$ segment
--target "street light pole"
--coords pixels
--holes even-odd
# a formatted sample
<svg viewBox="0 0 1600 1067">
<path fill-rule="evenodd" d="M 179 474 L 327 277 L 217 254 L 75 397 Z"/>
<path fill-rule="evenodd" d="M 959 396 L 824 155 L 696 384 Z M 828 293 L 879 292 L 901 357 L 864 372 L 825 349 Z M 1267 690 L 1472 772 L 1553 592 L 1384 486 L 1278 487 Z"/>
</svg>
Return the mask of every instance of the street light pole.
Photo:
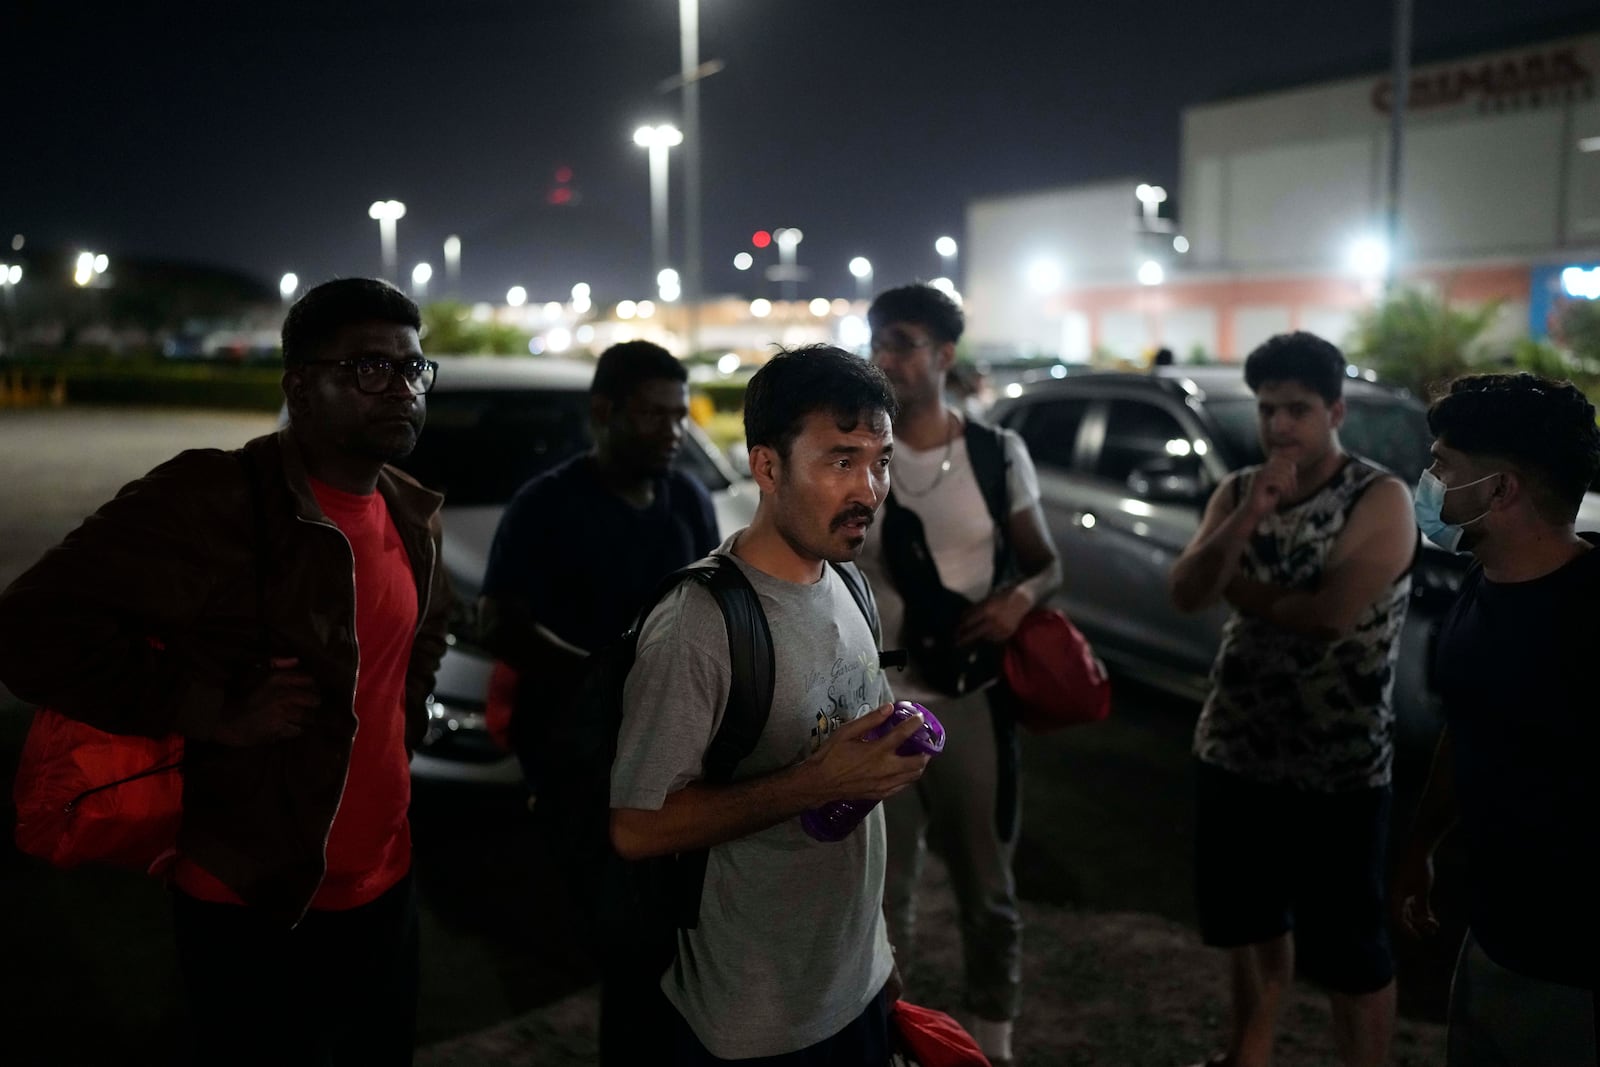
<svg viewBox="0 0 1600 1067">
<path fill-rule="evenodd" d="M 681 73 L 684 80 L 684 118 L 687 147 L 685 163 L 686 208 L 685 213 L 685 287 L 687 351 L 692 356 L 698 349 L 699 306 L 702 298 L 701 211 L 701 174 L 702 144 L 699 96 L 699 0 L 679 0 Z"/>
<path fill-rule="evenodd" d="M 863 257 L 858 256 L 852 259 L 849 264 L 849 270 L 856 279 L 857 285 L 857 299 L 862 300 L 870 300 L 873 277 L 873 269 L 870 261 Z"/>
<path fill-rule="evenodd" d="M 956 263 L 958 252 L 958 245 L 955 239 L 949 236 L 940 236 L 935 243 L 935 250 L 940 255 L 943 268 L 943 274 L 954 282 L 956 281 Z"/>
<path fill-rule="evenodd" d="M 392 280 L 398 275 L 396 222 L 406 214 L 406 206 L 397 200 L 375 201 L 369 208 L 369 218 L 379 221 L 382 255 L 383 275 L 386 280 Z"/>
<path fill-rule="evenodd" d="M 456 299 L 460 299 L 460 273 L 461 239 L 455 235 L 450 235 L 444 240 L 443 249 L 445 259 L 446 279 L 449 295 Z"/>
<path fill-rule="evenodd" d="M 418 304 L 422 304 L 427 298 L 427 287 L 434 271 L 428 262 L 417 263 L 412 272 L 412 297 Z"/>
<path fill-rule="evenodd" d="M 1396 277 L 1396 265 L 1399 258 L 1402 161 L 1405 116 L 1409 95 L 1412 9 L 1413 0 L 1395 0 L 1390 111 L 1390 135 L 1387 183 L 1385 230 L 1388 247 L 1388 254 L 1383 277 L 1385 294 L 1393 288 Z"/>
<path fill-rule="evenodd" d="M 798 273 L 796 269 L 797 249 L 803 238 L 803 233 L 797 228 L 790 227 L 776 230 L 772 236 L 779 248 L 780 268 L 779 276 L 782 280 L 784 299 L 790 302 L 796 298 Z"/>
<path fill-rule="evenodd" d="M 640 127 L 634 134 L 634 143 L 648 150 L 651 205 L 653 271 L 658 274 L 667 268 L 670 255 L 668 190 L 669 176 L 669 149 L 683 143 L 683 133 L 673 126 L 665 124 L 652 127 Z"/>
</svg>

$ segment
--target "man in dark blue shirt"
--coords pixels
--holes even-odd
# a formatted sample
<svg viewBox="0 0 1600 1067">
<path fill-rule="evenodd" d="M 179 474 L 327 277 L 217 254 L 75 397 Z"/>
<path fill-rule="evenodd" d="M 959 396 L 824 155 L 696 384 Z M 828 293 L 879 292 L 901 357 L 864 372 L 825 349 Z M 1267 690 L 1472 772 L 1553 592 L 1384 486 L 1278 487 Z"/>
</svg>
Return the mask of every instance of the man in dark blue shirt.
<svg viewBox="0 0 1600 1067">
<path fill-rule="evenodd" d="M 1595 992 L 1600 943 L 1597 812 L 1595 758 L 1600 742 L 1592 662 L 1600 641 L 1600 535 L 1575 532 L 1575 519 L 1586 490 L 1600 470 L 1600 436 L 1593 407 L 1573 385 L 1522 374 L 1459 378 L 1430 411 L 1434 462 L 1417 487 L 1416 512 L 1421 530 L 1442 547 L 1471 553 L 1477 559 L 1440 631 L 1435 667 L 1447 723 L 1392 894 L 1403 925 L 1418 934 L 1438 929 L 1428 903 L 1434 848 L 1458 820 L 1465 835 L 1469 927 L 1452 985 L 1447 1060 L 1450 1067 L 1593 1065 L 1596 1061 Z"/>
<path fill-rule="evenodd" d="M 590 391 L 593 449 L 536 477 L 518 491 L 504 511 L 492 545 L 479 605 L 481 631 L 485 646 L 519 676 L 510 734 L 533 792 L 564 757 L 550 727 L 568 713 L 589 656 L 620 637 L 666 575 L 710 553 L 721 541 L 709 492 L 694 478 L 673 468 L 689 412 L 686 370 L 665 348 L 642 340 L 610 346 L 600 357 Z M 603 952 L 599 1036 L 601 1063 L 646 1062 L 649 1043 L 659 1039 L 672 1015 L 658 985 L 659 976 L 623 954 Z M 568 869 L 576 921 L 593 920 L 580 872 Z M 556 866 L 573 861 L 557 847 L 549 857 Z"/>
<path fill-rule="evenodd" d="M 680 362 L 656 344 L 637 340 L 612 346 L 599 359 L 590 392 L 593 449 L 531 480 L 516 493 L 502 516 L 490 552 L 479 606 L 484 645 L 519 675 L 511 733 L 531 786 L 536 790 L 542 761 L 553 756 L 538 745 L 542 722 L 563 714 L 581 677 L 586 656 L 620 637 L 651 592 L 667 574 L 709 553 L 720 541 L 710 495 L 696 479 L 671 467 L 682 443 L 688 410 L 687 374 Z"/>
</svg>

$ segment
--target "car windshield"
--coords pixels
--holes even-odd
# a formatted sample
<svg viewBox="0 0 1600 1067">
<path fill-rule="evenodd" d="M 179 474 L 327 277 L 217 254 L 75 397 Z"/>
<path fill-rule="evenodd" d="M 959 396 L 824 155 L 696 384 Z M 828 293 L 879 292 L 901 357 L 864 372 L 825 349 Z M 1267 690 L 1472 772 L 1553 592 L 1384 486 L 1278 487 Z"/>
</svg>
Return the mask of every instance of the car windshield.
<svg viewBox="0 0 1600 1067">
<path fill-rule="evenodd" d="M 1382 465 L 1410 484 L 1415 482 L 1432 461 L 1429 454 L 1432 438 L 1422 408 L 1397 398 L 1366 396 L 1346 397 L 1347 416 L 1339 436 L 1344 449 Z M 1262 462 L 1254 398 L 1209 399 L 1205 408 L 1217 422 L 1221 447 L 1230 467 L 1236 468 Z"/>
<path fill-rule="evenodd" d="M 588 393 L 583 390 L 524 389 L 436 391 L 428 397 L 426 425 L 415 450 L 397 465 L 430 488 L 446 494 L 449 507 L 503 506 L 526 481 L 590 447 Z M 692 435 L 685 438 L 676 466 L 699 479 L 713 492 L 729 484 Z"/>
</svg>

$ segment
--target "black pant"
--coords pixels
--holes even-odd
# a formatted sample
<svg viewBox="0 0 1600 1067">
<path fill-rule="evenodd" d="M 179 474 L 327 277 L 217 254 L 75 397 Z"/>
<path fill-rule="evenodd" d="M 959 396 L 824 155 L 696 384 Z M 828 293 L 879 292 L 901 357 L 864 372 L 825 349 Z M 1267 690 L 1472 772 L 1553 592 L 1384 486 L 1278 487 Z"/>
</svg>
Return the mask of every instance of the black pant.
<svg viewBox="0 0 1600 1067">
<path fill-rule="evenodd" d="M 712 1067 L 734 1063 L 755 1067 L 888 1067 L 891 1053 L 889 1012 L 890 1004 L 886 991 L 880 990 L 859 1016 L 838 1033 L 809 1047 L 785 1054 L 732 1061 L 715 1057 L 707 1050 L 681 1015 L 674 1011 L 675 1033 L 671 1046 L 673 1067 Z"/>
<path fill-rule="evenodd" d="M 348 911 L 312 911 L 292 930 L 248 907 L 200 901 L 180 892 L 174 892 L 174 919 L 178 960 L 187 992 L 195 1045 L 196 1065 L 259 1065 L 275 1067 L 411 1064 L 414 1045 L 419 972 L 417 900 L 410 874 L 375 901 Z"/>
</svg>

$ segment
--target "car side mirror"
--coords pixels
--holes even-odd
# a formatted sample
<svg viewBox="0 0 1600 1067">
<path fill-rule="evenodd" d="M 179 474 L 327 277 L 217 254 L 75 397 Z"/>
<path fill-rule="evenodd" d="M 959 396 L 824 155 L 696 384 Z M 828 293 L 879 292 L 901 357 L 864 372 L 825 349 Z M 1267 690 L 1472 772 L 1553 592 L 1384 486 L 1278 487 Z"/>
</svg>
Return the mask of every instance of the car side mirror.
<svg viewBox="0 0 1600 1067">
<path fill-rule="evenodd" d="M 1130 491 L 1142 498 L 1156 503 L 1193 503 L 1202 499 L 1207 490 L 1197 466 L 1191 460 L 1163 459 L 1139 467 L 1128 475 L 1127 484 Z"/>
</svg>

